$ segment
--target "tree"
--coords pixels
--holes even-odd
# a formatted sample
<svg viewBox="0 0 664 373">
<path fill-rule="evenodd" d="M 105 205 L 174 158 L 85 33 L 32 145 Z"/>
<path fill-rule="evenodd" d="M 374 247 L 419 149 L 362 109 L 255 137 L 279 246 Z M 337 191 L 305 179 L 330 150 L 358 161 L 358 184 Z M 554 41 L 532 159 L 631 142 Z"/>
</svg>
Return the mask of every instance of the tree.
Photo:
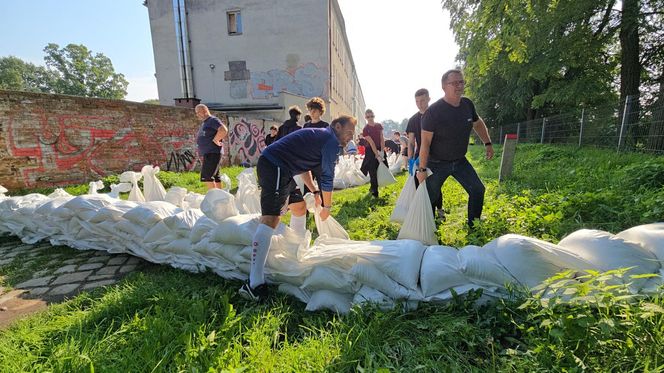
<svg viewBox="0 0 664 373">
<path fill-rule="evenodd" d="M 61 49 L 57 44 L 51 43 L 44 48 L 46 66 L 55 77 L 51 87 L 53 93 L 67 94 L 80 96 L 116 99 L 122 99 L 126 96 L 128 83 L 123 74 L 115 73 L 111 60 L 107 57 L 100 53 L 94 55 L 83 45 L 70 44 Z"/>
<path fill-rule="evenodd" d="M 9 56 L 0 58 L 0 89 L 36 92 L 50 92 L 50 87 L 52 79 L 52 75 L 42 66 L 37 66 L 31 63 L 25 62 L 17 57 Z"/>
</svg>

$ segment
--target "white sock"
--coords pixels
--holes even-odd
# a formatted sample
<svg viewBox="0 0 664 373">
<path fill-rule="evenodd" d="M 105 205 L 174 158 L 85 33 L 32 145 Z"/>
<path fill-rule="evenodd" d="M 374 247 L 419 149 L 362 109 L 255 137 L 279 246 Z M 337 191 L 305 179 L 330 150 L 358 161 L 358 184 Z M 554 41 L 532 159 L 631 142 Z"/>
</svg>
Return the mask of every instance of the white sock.
<svg viewBox="0 0 664 373">
<path fill-rule="evenodd" d="M 304 236 L 306 232 L 306 214 L 299 216 L 291 215 L 290 224 L 290 228 L 292 229 L 301 236 Z"/>
<path fill-rule="evenodd" d="M 264 269 L 274 229 L 264 224 L 260 224 L 257 229 L 254 235 L 252 245 L 253 246 L 252 255 L 251 267 L 249 281 L 249 285 L 253 288 L 265 283 L 264 274 Z"/>
</svg>

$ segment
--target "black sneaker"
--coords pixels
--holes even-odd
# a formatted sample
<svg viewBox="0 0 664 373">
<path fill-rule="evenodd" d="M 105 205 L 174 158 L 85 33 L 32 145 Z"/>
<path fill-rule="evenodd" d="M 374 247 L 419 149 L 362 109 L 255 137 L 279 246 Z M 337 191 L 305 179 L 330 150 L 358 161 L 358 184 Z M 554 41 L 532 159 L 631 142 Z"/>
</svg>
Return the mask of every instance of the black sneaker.
<svg viewBox="0 0 664 373">
<path fill-rule="evenodd" d="M 239 295 L 243 298 L 251 301 L 258 302 L 262 301 L 266 299 L 268 295 L 268 289 L 267 284 L 264 283 L 252 289 L 247 281 L 238 291 Z"/>
</svg>

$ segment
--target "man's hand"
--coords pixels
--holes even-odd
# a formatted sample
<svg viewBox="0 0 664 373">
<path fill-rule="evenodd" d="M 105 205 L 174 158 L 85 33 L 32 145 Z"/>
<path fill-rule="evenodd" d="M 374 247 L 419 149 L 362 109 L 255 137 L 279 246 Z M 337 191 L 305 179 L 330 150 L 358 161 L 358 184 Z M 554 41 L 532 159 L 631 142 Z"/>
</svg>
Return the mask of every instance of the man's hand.
<svg viewBox="0 0 664 373">
<path fill-rule="evenodd" d="M 330 210 L 327 208 L 322 208 L 320 213 L 320 217 L 322 221 L 328 220 L 327 219 L 330 215 Z"/>
<path fill-rule="evenodd" d="M 487 147 L 486 145 L 486 158 L 487 160 L 491 160 L 493 158 L 494 154 L 494 150 L 492 145 L 488 145 Z"/>
<path fill-rule="evenodd" d="M 419 183 L 423 183 L 427 177 L 428 176 L 426 171 L 421 171 L 417 170 L 416 172 L 416 176 L 419 182 Z"/>
</svg>

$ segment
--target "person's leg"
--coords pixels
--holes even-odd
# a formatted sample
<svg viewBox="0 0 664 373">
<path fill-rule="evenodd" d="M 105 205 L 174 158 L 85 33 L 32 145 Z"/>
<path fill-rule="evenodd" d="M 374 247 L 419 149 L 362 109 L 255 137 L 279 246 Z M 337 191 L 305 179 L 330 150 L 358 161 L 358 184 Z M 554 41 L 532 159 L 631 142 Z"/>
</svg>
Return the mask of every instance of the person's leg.
<svg viewBox="0 0 664 373">
<path fill-rule="evenodd" d="M 467 159 L 463 159 L 455 162 L 454 173 L 451 175 L 458 181 L 468 194 L 469 198 L 468 207 L 468 224 L 471 229 L 474 225 L 473 221 L 480 218 L 483 208 L 483 204 L 485 191 L 485 187 L 474 169 Z"/>
<path fill-rule="evenodd" d="M 303 197 L 299 188 L 295 187 L 291 193 L 288 199 L 289 203 L 288 207 L 291 212 L 291 218 L 290 227 L 301 236 L 304 237 L 306 230 L 306 215 L 307 209 Z"/>
<path fill-rule="evenodd" d="M 249 284 L 252 289 L 255 289 L 259 286 L 265 283 L 264 274 L 264 270 L 272 236 L 276 227 L 280 220 L 280 216 L 261 216 L 261 221 L 252 239 L 252 257 Z"/>
<path fill-rule="evenodd" d="M 432 175 L 426 178 L 426 186 L 432 206 L 432 211 L 435 215 L 437 208 L 442 205 L 442 186 L 451 173 L 451 166 L 450 162 L 438 162 L 430 161 L 427 166 L 432 171 Z"/>
<path fill-rule="evenodd" d="M 376 163 L 376 165 L 369 168 L 368 172 L 370 177 L 370 192 L 374 197 L 378 197 L 378 188 L 377 173 L 378 163 Z"/>
<path fill-rule="evenodd" d="M 201 168 L 200 177 L 200 181 L 204 183 L 208 190 L 216 188 L 215 177 L 218 178 L 219 176 L 218 172 L 220 158 L 220 154 L 209 153 L 203 155 L 203 160 Z"/>
</svg>

